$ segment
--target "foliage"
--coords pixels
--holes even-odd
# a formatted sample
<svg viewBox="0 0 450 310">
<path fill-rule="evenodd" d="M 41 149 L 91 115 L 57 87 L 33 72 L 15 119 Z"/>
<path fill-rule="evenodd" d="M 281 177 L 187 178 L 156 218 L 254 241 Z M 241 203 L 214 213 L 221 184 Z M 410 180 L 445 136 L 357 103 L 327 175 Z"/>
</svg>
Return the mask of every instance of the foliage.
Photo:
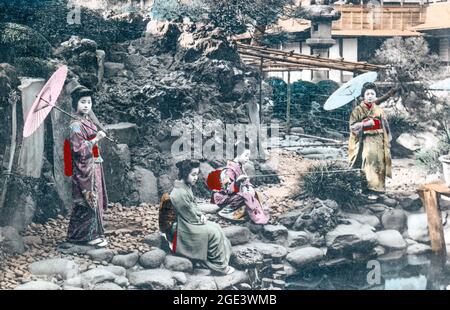
<svg viewBox="0 0 450 310">
<path fill-rule="evenodd" d="M 394 139 L 400 135 L 401 133 L 408 132 L 418 129 L 418 125 L 410 119 L 402 115 L 396 114 L 388 114 L 387 117 L 387 121 L 388 121 L 391 132 Z"/>
<path fill-rule="evenodd" d="M 386 40 L 383 44 L 375 53 L 374 62 L 391 66 L 391 69 L 385 73 L 384 79 L 395 83 L 400 89 L 399 93 L 402 103 L 408 111 L 415 112 L 417 116 L 421 116 L 425 112 L 430 112 L 424 103 L 429 102 L 433 103 L 437 99 L 427 90 L 427 85 L 429 81 L 436 78 L 440 69 L 439 56 L 432 54 L 431 56 L 427 41 L 421 37 L 417 37 L 405 38 L 396 37 Z M 420 83 L 413 83 L 418 81 Z"/>
<path fill-rule="evenodd" d="M 323 200 L 328 199 L 336 201 L 339 205 L 351 207 L 357 204 L 360 200 L 363 187 L 361 175 L 358 171 L 350 171 L 335 173 L 329 171 L 344 170 L 348 170 L 348 166 L 342 164 L 337 162 L 321 162 L 310 167 L 307 172 L 300 177 L 300 181 L 306 194 L 313 198 L 318 198 Z"/>
<path fill-rule="evenodd" d="M 10 22 L 25 25 L 39 32 L 44 37 L 54 46 L 66 41 L 73 35 L 91 39 L 97 42 L 100 48 L 108 50 L 111 45 L 115 43 L 133 39 L 140 37 L 145 28 L 145 24 L 143 20 L 138 20 L 131 22 L 124 20 L 107 20 L 102 16 L 102 12 L 93 11 L 85 8 L 81 8 L 81 24 L 68 24 L 67 19 L 70 10 L 67 5 L 67 1 L 61 0 L 44 0 L 31 2 L 24 0 L 8 1 L 10 0 L 0 0 L 0 22 Z"/>
<path fill-rule="evenodd" d="M 273 100 L 274 108 L 273 113 L 274 111 L 275 116 L 279 117 L 284 118 L 286 114 L 287 87 L 287 84 L 282 79 L 274 77 L 270 77 L 272 78 L 267 79 L 267 83 L 272 87 L 272 97 L 271 99 Z"/>
<path fill-rule="evenodd" d="M 56 69 L 55 67 L 51 65 L 48 61 L 43 60 L 36 57 L 19 57 L 14 60 L 14 65 L 16 68 L 19 75 L 24 76 L 33 77 L 37 77 L 41 78 L 48 79 L 51 75 Z"/>
<path fill-rule="evenodd" d="M 439 157 L 443 155 L 449 154 L 450 150 L 450 144 L 446 137 L 441 136 L 439 142 L 435 148 L 431 149 L 421 149 L 415 153 L 416 160 L 418 161 L 419 165 L 423 166 L 429 173 L 434 173 L 442 170 L 442 164 L 439 160 Z"/>
</svg>

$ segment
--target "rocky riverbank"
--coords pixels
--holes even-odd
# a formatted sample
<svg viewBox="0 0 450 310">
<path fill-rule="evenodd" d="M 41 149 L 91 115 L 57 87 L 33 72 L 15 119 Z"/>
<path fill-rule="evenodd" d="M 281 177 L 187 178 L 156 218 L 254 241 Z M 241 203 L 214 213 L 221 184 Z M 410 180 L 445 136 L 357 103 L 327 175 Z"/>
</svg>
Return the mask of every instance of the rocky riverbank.
<svg viewBox="0 0 450 310">
<path fill-rule="evenodd" d="M 271 220 L 269 225 L 261 226 L 248 223 L 237 225 L 222 221 L 216 216 L 217 207 L 202 201 L 201 206 L 208 218 L 221 224 L 234 247 L 230 264 L 238 270 L 234 274 L 225 276 L 213 274 L 196 262 L 171 254 L 157 231 L 157 206 L 145 204 L 128 208 L 114 203 L 106 213 L 107 233 L 110 243 L 108 250 L 63 243 L 68 219 L 61 216 L 44 224 L 32 224 L 22 236 L 10 232 L 2 235 L 11 240 L 2 243 L 14 248 L 19 254 L 8 257 L 4 262 L 0 278 L 0 288 L 6 289 L 223 289 L 286 288 L 290 280 L 309 272 L 346 268 L 375 259 L 382 262 L 396 260 L 402 257 L 413 257 L 430 252 L 426 218 L 419 197 L 411 192 L 400 196 L 399 191 L 404 185 L 388 183 L 388 193 L 377 201 L 362 205 L 351 213 L 343 211 L 334 201 L 304 198 L 296 198 L 294 176 L 281 176 L 279 184 L 263 186 L 270 202 Z M 299 156 L 295 151 L 277 151 L 279 163 L 277 170 L 280 174 L 291 167 L 300 172 L 314 161 Z M 409 171 L 408 160 L 394 160 L 394 174 L 400 175 Z M 450 227 L 446 222 L 449 204 L 442 200 L 446 239 L 450 241 Z M 425 176 L 416 170 L 416 182 L 420 183 Z"/>
</svg>

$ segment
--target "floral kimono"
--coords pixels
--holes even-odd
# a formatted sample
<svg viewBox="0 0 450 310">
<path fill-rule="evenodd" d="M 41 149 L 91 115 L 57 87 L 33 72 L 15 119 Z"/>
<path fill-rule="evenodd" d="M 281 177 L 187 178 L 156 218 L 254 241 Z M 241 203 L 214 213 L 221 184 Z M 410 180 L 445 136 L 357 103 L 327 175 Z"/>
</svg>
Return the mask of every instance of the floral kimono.
<svg viewBox="0 0 450 310">
<path fill-rule="evenodd" d="M 213 193 L 211 201 L 223 209 L 218 213 L 227 219 L 238 220 L 243 216 L 241 209 L 242 207 L 253 222 L 257 224 L 267 224 L 268 220 L 269 220 L 264 211 L 258 196 L 248 179 L 241 182 L 236 181 L 238 177 L 244 173 L 240 164 L 233 161 L 229 161 L 226 168 L 222 170 L 222 172 L 220 176 L 222 187 L 220 191 Z"/>
<path fill-rule="evenodd" d="M 182 182 L 177 180 L 174 185 L 174 187 L 170 194 L 170 200 L 175 210 L 177 216 L 176 225 L 176 236 L 174 252 L 190 258 L 199 260 L 205 263 L 209 268 L 218 272 L 225 272 L 228 266 L 231 254 L 231 245 L 220 226 L 214 222 L 202 221 L 202 213 L 196 203 L 191 187 Z"/>
<path fill-rule="evenodd" d="M 103 212 L 107 207 L 108 201 L 103 172 L 102 159 L 99 152 L 99 147 L 90 141 L 96 137 L 96 127 L 90 119 L 82 119 L 71 121 L 70 128 L 70 137 L 65 142 L 64 148 L 65 174 L 72 177 L 72 194 L 74 202 L 74 207 L 72 211 L 68 231 L 68 242 L 85 243 L 104 236 L 103 221 Z"/>
<path fill-rule="evenodd" d="M 351 132 L 349 140 L 349 160 L 352 168 L 361 168 L 364 172 L 367 182 L 367 186 L 369 190 L 380 192 L 385 192 L 385 177 L 392 177 L 390 147 L 390 140 L 391 138 L 388 123 L 385 117 L 383 110 L 375 104 L 370 104 L 363 102 L 355 107 L 350 117 L 350 127 L 367 119 L 374 119 L 374 126 L 363 128 Z"/>
</svg>

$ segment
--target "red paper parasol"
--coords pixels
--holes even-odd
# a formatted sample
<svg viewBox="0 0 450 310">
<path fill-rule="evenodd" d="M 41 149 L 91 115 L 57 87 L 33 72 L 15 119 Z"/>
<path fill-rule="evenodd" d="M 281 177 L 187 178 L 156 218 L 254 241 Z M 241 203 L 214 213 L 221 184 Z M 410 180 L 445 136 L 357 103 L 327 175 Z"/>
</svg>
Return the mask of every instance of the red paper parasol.
<svg viewBox="0 0 450 310">
<path fill-rule="evenodd" d="M 74 119 L 78 119 L 78 118 L 65 111 L 57 106 L 56 107 L 56 102 L 64 86 L 68 71 L 67 66 L 62 66 L 51 76 L 38 95 L 27 116 L 25 121 L 23 133 L 23 137 L 29 137 L 37 130 L 44 121 L 52 109 L 54 108 L 68 116 Z M 113 142 L 118 143 L 118 142 L 107 136 L 105 138 Z M 97 132 L 98 131 L 83 122 L 84 125 Z"/>
<path fill-rule="evenodd" d="M 26 118 L 24 126 L 23 135 L 25 137 L 29 137 L 38 129 L 50 112 L 55 106 L 58 98 L 61 92 L 64 85 L 68 70 L 66 66 L 62 66 L 53 74 L 44 86 L 38 95 L 29 112 Z"/>
</svg>

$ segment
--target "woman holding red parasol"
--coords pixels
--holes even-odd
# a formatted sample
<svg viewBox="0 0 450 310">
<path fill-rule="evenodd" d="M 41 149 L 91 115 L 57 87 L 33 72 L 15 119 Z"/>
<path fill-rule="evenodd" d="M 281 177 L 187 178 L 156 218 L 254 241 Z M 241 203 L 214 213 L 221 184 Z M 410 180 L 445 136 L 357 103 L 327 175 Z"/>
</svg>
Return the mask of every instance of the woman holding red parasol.
<svg viewBox="0 0 450 310">
<path fill-rule="evenodd" d="M 76 118 L 71 121 L 69 139 L 65 141 L 65 174 L 72 177 L 72 194 L 74 201 L 74 207 L 71 216 L 69 225 L 67 238 L 69 242 L 82 243 L 103 247 L 107 245 L 107 241 L 104 236 L 103 219 L 103 213 L 107 206 L 108 200 L 105 186 L 103 168 L 98 143 L 107 135 L 102 131 L 97 131 L 97 127 L 90 118 L 89 114 L 92 108 L 92 91 L 80 85 L 71 93 L 73 110 L 76 112 Z"/>
</svg>

